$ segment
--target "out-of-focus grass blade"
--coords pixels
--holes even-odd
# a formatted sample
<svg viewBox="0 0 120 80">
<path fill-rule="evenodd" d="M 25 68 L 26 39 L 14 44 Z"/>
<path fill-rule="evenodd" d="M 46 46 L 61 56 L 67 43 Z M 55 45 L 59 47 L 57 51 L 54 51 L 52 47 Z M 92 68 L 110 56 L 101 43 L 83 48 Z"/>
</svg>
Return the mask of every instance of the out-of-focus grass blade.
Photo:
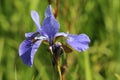
<svg viewBox="0 0 120 80">
<path fill-rule="evenodd" d="M 115 76 L 117 79 L 118 80 L 120 80 L 120 75 L 116 73 Z"/>
<path fill-rule="evenodd" d="M 4 38 L 0 38 L 0 64 L 1 62 L 2 55 L 4 44 Z"/>
<path fill-rule="evenodd" d="M 15 67 L 15 80 L 17 80 L 17 75 L 16 64 Z"/>
<path fill-rule="evenodd" d="M 85 72 L 86 80 L 92 80 L 91 69 L 90 68 L 89 55 L 87 51 L 84 53 L 85 65 Z"/>
<path fill-rule="evenodd" d="M 1 65 L 2 54 L 4 46 L 4 38 L 0 38 L 0 65 Z M 1 68 L 3 67 L 0 66 L 0 80 L 2 80 L 2 77 L 3 73 Z"/>
</svg>

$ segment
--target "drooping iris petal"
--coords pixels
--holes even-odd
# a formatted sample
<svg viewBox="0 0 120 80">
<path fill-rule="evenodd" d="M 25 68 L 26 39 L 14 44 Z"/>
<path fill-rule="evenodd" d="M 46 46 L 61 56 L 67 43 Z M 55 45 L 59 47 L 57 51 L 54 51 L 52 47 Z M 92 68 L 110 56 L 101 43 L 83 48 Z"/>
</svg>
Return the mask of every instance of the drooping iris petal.
<svg viewBox="0 0 120 80">
<path fill-rule="evenodd" d="M 54 14 L 53 16 L 51 5 L 48 5 L 47 9 L 46 10 L 45 17 L 50 17 L 50 16 L 54 17 Z"/>
<path fill-rule="evenodd" d="M 38 13 L 36 11 L 32 10 L 31 12 L 31 16 L 36 25 L 39 30 L 40 28 L 40 22 Z"/>
<path fill-rule="evenodd" d="M 85 50 L 89 48 L 89 46 L 90 40 L 88 36 L 84 34 L 76 35 L 69 34 L 67 40 L 67 42 L 71 47 L 80 52 Z"/>
<path fill-rule="evenodd" d="M 26 64 L 30 66 L 32 66 L 33 62 L 34 56 L 39 46 L 43 40 L 46 40 L 46 38 L 42 36 L 40 37 L 36 37 L 33 39 L 27 39 L 22 42 L 19 48 L 19 55 L 22 59 L 22 61 Z"/>
<path fill-rule="evenodd" d="M 28 66 L 32 66 L 33 62 L 34 56 L 41 42 L 41 40 L 38 41 L 33 44 L 30 40 L 24 40 L 21 44 L 19 48 L 19 55 L 24 63 L 28 65 Z"/>
</svg>

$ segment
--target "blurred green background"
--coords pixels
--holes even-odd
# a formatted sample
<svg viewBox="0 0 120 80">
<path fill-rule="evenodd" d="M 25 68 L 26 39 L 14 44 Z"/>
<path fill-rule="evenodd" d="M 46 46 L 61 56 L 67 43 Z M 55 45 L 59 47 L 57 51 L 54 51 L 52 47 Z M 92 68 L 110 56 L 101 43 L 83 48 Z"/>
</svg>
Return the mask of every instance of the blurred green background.
<svg viewBox="0 0 120 80">
<path fill-rule="evenodd" d="M 91 41 L 89 50 L 82 52 L 78 53 L 77 51 L 74 51 L 68 55 L 68 67 L 66 73 L 66 80 L 120 80 L 120 0 L 60 0 L 59 7 L 59 9 L 58 20 L 61 26 L 60 31 L 60 32 L 64 31 L 65 32 L 69 31 L 70 33 L 75 34 L 85 33 L 86 34 L 90 37 Z M 35 32 L 37 28 L 31 18 L 30 14 L 31 10 L 35 10 L 38 11 L 40 18 L 41 24 L 45 16 L 44 15 L 45 11 L 48 4 L 48 0 L 0 0 L 0 80 L 53 80 L 54 73 L 53 72 L 50 55 L 46 50 L 47 46 L 43 44 L 41 45 L 36 54 L 34 59 L 34 63 L 33 67 L 29 67 L 22 62 L 18 54 L 18 49 L 21 42 L 25 39 L 24 34 L 24 33 L 29 32 Z M 56 0 L 53 0 L 52 7 L 54 10 L 56 6 L 55 7 Z"/>
</svg>

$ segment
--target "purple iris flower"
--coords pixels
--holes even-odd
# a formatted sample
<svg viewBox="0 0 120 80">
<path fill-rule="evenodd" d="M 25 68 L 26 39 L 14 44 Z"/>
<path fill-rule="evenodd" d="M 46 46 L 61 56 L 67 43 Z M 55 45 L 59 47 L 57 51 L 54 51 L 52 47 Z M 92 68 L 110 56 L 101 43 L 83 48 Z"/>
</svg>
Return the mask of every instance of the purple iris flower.
<svg viewBox="0 0 120 80">
<path fill-rule="evenodd" d="M 31 16 L 33 20 L 37 27 L 37 31 L 35 32 L 26 33 L 25 35 L 26 39 L 20 44 L 19 49 L 19 55 L 24 63 L 28 65 L 28 66 L 32 66 L 33 62 L 34 56 L 38 48 L 43 41 L 47 41 L 49 45 L 54 45 L 55 42 L 54 41 L 57 37 L 61 37 L 61 36 L 66 38 L 66 40 L 67 44 L 71 46 L 74 49 L 80 52 L 85 50 L 89 48 L 90 39 L 89 38 L 86 34 L 75 35 L 62 32 L 58 32 L 60 27 L 60 25 L 53 15 L 51 5 L 49 5 L 46 10 L 45 14 L 45 18 L 42 24 L 42 27 L 40 24 L 39 16 L 37 12 L 35 11 L 31 11 Z"/>
</svg>

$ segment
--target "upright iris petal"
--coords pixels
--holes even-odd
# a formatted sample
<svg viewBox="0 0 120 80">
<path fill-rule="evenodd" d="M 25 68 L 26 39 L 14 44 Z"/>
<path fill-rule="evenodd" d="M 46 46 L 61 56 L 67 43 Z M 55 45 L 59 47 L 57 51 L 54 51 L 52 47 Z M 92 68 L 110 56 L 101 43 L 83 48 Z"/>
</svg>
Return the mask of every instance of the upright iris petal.
<svg viewBox="0 0 120 80">
<path fill-rule="evenodd" d="M 38 13 L 35 11 L 31 11 L 31 16 L 36 25 L 39 30 L 40 28 L 40 22 Z"/>
<path fill-rule="evenodd" d="M 48 5 L 47 9 L 46 10 L 45 16 L 46 18 L 52 16 L 50 17 L 54 17 L 54 14 L 53 16 L 51 5 Z"/>
<path fill-rule="evenodd" d="M 69 34 L 67 39 L 67 43 L 73 48 L 79 51 L 80 52 L 85 50 L 89 48 L 89 46 L 90 40 L 88 36 L 84 34 L 76 35 Z"/>
<path fill-rule="evenodd" d="M 46 35 L 44 31 L 41 29 L 39 17 L 38 13 L 36 11 L 32 10 L 31 12 L 31 16 L 38 29 L 37 28 L 37 32 L 38 32 L 43 36 L 45 36 Z"/>
<path fill-rule="evenodd" d="M 58 32 L 59 28 L 59 23 L 54 19 L 56 18 L 50 17 L 49 17 L 45 19 L 42 25 L 42 30 L 48 35 L 49 39 L 50 42 L 54 37 L 57 32 Z"/>
<path fill-rule="evenodd" d="M 49 42 L 51 42 L 55 35 L 58 31 L 60 27 L 59 23 L 58 22 L 54 17 L 52 11 L 51 6 L 48 6 L 47 10 L 46 11 L 46 17 L 44 21 L 43 22 L 42 26 L 42 30 L 47 34 L 49 38 Z"/>
</svg>

